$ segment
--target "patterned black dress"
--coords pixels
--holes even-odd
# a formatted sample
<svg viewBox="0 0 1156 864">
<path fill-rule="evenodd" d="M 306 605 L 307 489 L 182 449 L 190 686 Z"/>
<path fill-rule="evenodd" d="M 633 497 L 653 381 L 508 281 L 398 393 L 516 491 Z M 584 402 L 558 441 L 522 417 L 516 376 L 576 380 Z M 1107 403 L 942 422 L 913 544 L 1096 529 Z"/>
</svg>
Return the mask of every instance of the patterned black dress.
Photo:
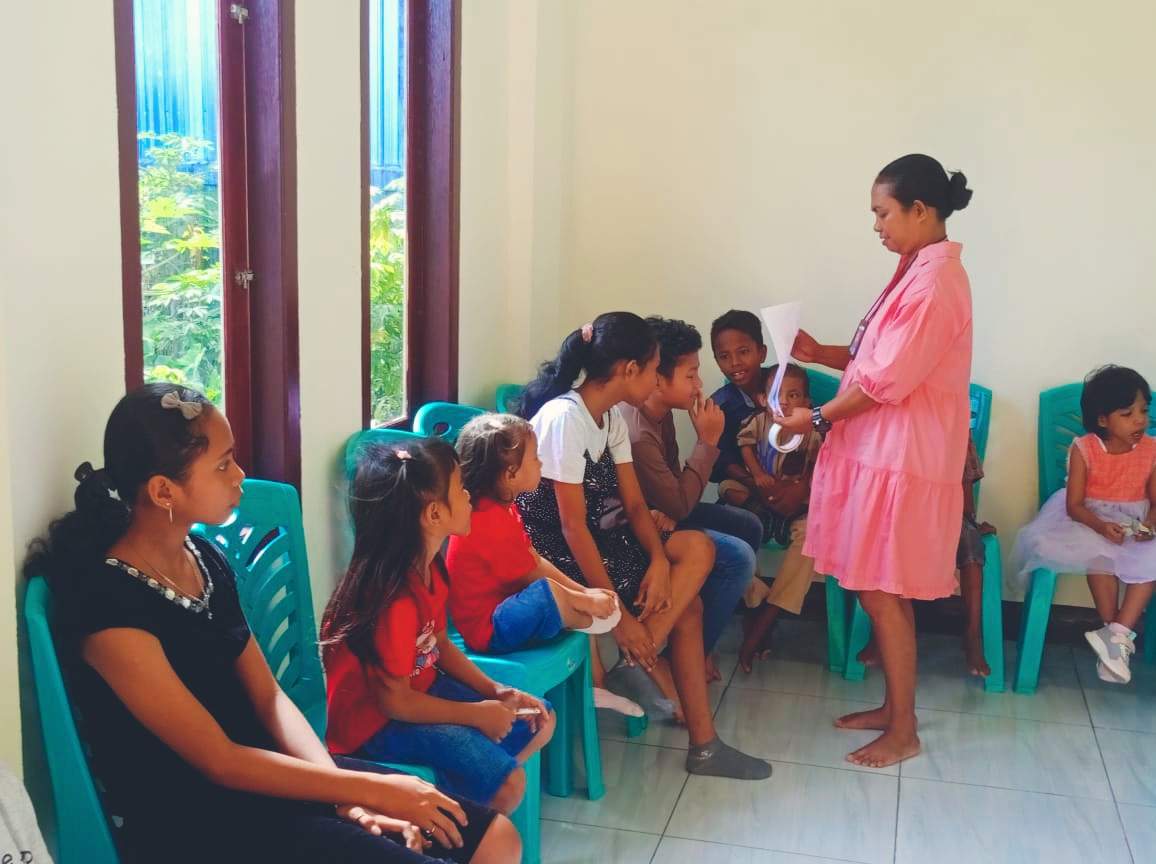
<svg viewBox="0 0 1156 864">
<path fill-rule="evenodd" d="M 583 482 L 587 524 L 615 590 L 626 608 L 634 609 L 639 590 L 649 564 L 649 557 L 632 530 L 620 497 L 615 463 L 607 446 L 597 463 L 585 452 L 585 469 Z M 517 504 L 525 526 L 535 549 L 569 577 L 583 584 L 587 582 L 564 536 L 552 479 L 543 478 L 536 490 L 519 496 Z"/>
</svg>

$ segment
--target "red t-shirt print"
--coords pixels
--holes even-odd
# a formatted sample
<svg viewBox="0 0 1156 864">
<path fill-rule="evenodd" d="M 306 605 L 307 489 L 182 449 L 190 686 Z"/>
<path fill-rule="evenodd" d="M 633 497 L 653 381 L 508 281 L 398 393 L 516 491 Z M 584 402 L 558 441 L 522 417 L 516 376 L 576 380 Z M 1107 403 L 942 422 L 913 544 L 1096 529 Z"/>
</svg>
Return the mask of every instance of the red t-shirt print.
<svg viewBox="0 0 1156 864">
<path fill-rule="evenodd" d="M 432 570 L 430 588 L 414 573 L 407 587 L 380 614 L 375 632 L 375 645 L 381 660 L 381 671 L 390 678 L 409 678 L 411 688 L 425 693 L 435 681 L 440 651 L 436 635 L 447 627 L 446 610 L 448 584 L 440 560 L 436 560 Z M 325 654 L 328 720 L 326 738 L 330 751 L 337 754 L 353 754 L 390 721 L 381 710 L 374 694 L 371 676 L 378 671 L 363 666 L 345 644 L 340 644 Z"/>
<path fill-rule="evenodd" d="M 469 535 L 450 537 L 446 560 L 450 583 L 449 607 L 453 623 L 473 651 L 487 651 L 493 635 L 492 616 L 498 605 L 508 597 L 522 589 L 526 576 L 538 565 L 531 543 L 515 506 L 503 504 L 490 498 L 482 498 L 474 507 Z"/>
</svg>

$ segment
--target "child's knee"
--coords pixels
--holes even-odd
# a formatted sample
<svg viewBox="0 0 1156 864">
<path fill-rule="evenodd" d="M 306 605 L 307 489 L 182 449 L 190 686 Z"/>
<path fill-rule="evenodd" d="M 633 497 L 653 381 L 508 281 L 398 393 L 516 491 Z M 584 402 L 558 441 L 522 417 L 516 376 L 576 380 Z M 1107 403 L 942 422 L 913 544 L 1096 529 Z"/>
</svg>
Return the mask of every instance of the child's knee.
<svg viewBox="0 0 1156 864">
<path fill-rule="evenodd" d="M 696 571 L 701 569 L 705 573 L 710 571 L 714 564 L 716 551 L 713 541 L 704 533 L 700 531 L 687 531 L 680 532 L 681 536 L 678 551 L 678 563 L 693 567 Z"/>
<path fill-rule="evenodd" d="M 520 766 L 509 774 L 498 790 L 491 802 L 491 806 L 500 812 L 508 815 L 518 808 L 525 793 L 526 785 L 525 769 Z"/>
<path fill-rule="evenodd" d="M 495 815 L 481 841 L 474 856 L 471 860 L 472 864 L 506 864 L 520 860 L 522 852 L 522 841 L 517 829 L 506 815 L 500 813 Z"/>
</svg>

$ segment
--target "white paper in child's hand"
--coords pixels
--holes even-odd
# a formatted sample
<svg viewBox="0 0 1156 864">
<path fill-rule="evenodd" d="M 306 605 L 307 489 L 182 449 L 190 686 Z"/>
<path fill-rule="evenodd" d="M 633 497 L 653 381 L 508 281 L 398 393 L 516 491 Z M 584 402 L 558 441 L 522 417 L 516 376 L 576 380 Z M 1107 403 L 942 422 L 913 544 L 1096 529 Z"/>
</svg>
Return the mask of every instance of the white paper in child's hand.
<svg viewBox="0 0 1156 864">
<path fill-rule="evenodd" d="M 796 301 L 762 308 L 760 314 L 767 328 L 778 367 L 768 394 L 768 403 L 775 414 L 782 416 L 783 412 L 779 398 L 781 386 L 788 364 L 792 361 L 791 352 L 800 327 L 801 311 L 801 303 Z M 778 424 L 774 424 L 769 433 L 769 442 L 772 447 L 784 453 L 797 449 L 803 441 L 803 435 L 796 435 L 784 444 L 779 444 L 778 439 L 781 429 Z"/>
</svg>

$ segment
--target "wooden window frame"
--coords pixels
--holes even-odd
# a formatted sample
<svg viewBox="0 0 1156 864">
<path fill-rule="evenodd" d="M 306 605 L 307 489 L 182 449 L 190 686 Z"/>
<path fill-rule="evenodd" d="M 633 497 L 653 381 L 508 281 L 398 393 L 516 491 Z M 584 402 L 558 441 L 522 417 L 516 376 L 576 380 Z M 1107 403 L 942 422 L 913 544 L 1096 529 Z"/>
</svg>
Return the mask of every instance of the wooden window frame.
<svg viewBox="0 0 1156 864">
<path fill-rule="evenodd" d="M 251 474 L 300 486 L 299 346 L 297 304 L 296 165 L 293 4 L 269 0 L 247 0 L 242 4 L 218 0 L 218 24 L 220 32 L 220 183 L 222 212 L 234 213 L 233 219 L 222 218 L 222 261 L 226 402 L 237 445 L 238 460 Z M 143 325 L 141 280 L 133 0 L 114 0 L 118 121 L 123 311 L 126 390 L 143 384 Z M 232 275 L 246 270 L 255 274 L 247 289 L 235 283 Z M 233 5 L 243 5 L 248 13 L 242 25 L 230 16 Z"/>
<path fill-rule="evenodd" d="M 460 56 L 460 0 L 410 0 L 406 5 L 407 46 L 406 165 L 406 280 L 405 399 L 403 415 L 390 425 L 408 427 L 418 406 L 430 401 L 455 401 L 458 397 L 459 306 L 458 283 L 459 237 L 459 132 Z M 362 422 L 367 429 L 372 423 L 369 234 L 370 205 L 369 118 L 369 0 L 361 0 L 361 94 Z"/>
</svg>

